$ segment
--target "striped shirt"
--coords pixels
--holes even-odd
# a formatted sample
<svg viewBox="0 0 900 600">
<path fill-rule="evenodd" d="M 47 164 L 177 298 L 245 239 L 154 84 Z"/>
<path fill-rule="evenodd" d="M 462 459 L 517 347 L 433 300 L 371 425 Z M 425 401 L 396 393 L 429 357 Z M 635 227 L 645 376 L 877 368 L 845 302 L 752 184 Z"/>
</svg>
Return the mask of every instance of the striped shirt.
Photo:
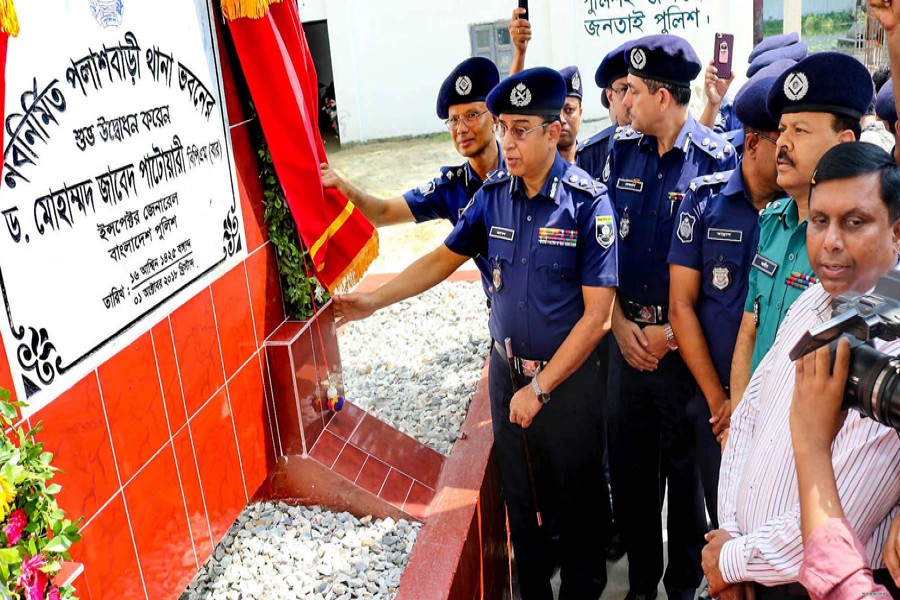
<svg viewBox="0 0 900 600">
<path fill-rule="evenodd" d="M 719 517 L 722 527 L 734 537 L 722 547 L 719 562 L 721 572 L 726 582 L 754 581 L 772 586 L 797 581 L 803 557 L 798 487 L 789 424 L 789 411 L 793 395 L 795 367 L 787 355 L 806 330 L 831 318 L 831 296 L 818 283 L 802 294 L 790 309 L 778 332 L 773 346 L 755 371 L 741 402 L 731 418 L 731 430 L 722 461 L 719 488 Z M 833 463 L 839 495 L 847 519 L 864 545 L 869 563 L 875 568 L 883 567 L 883 546 L 900 497 L 900 438 L 894 430 L 862 417 L 858 412 L 850 411 L 832 446 Z M 878 340 L 874 345 L 881 351 L 896 355 L 900 349 L 900 340 L 888 343 Z"/>
</svg>

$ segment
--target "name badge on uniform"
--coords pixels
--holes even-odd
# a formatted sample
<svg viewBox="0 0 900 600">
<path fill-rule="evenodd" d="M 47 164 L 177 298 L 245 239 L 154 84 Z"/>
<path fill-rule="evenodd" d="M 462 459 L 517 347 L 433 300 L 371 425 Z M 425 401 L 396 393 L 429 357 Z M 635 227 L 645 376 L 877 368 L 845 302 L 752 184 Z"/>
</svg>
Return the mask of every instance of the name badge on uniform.
<svg viewBox="0 0 900 600">
<path fill-rule="evenodd" d="M 544 245 L 567 247 L 577 247 L 578 230 L 568 230 L 562 229 L 541 227 L 539 230 L 539 244 Z"/>
<path fill-rule="evenodd" d="M 728 242 L 741 243 L 743 232 L 738 230 L 710 228 L 707 233 L 708 240 L 715 241 L 723 241 Z"/>
<path fill-rule="evenodd" d="M 712 286 L 719 291 L 723 291 L 729 287 L 731 283 L 730 272 L 729 268 L 726 266 L 718 266 L 712 268 Z"/>
<path fill-rule="evenodd" d="M 752 266 L 762 272 L 771 277 L 775 275 L 778 265 L 772 261 L 757 253 L 752 262 Z"/>
<path fill-rule="evenodd" d="M 613 217 L 608 215 L 595 216 L 595 234 L 597 243 L 604 249 L 608 249 L 612 246 L 615 237 L 614 222 Z"/>
<path fill-rule="evenodd" d="M 515 234 L 515 230 L 507 228 L 495 226 L 492 226 L 489 233 L 489 237 L 506 241 L 513 242 Z"/>
<path fill-rule="evenodd" d="M 644 185 L 642 181 L 636 178 L 634 179 L 624 179 L 620 178 L 617 182 L 616 187 L 622 190 L 636 192 L 642 192 L 643 186 Z"/>
</svg>

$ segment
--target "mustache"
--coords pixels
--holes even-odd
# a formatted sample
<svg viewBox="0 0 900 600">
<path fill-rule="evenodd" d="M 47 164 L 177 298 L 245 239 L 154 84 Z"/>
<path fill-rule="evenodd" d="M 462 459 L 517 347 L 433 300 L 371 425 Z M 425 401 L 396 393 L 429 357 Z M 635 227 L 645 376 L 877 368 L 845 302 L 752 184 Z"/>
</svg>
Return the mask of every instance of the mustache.
<svg viewBox="0 0 900 600">
<path fill-rule="evenodd" d="M 795 166 L 795 162 L 790 156 L 785 148 L 782 148 L 779 152 L 777 156 L 777 160 L 787 162 L 791 166 Z"/>
</svg>

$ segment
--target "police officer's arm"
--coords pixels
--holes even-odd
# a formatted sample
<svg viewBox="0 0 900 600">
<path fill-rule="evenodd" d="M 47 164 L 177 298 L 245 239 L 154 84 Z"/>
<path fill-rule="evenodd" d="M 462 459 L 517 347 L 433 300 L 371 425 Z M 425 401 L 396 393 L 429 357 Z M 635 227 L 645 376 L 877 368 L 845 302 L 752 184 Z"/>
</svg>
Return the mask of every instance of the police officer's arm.
<svg viewBox="0 0 900 600">
<path fill-rule="evenodd" d="M 326 163 L 321 163 L 320 168 L 324 188 L 335 188 L 342 192 L 363 214 L 372 224 L 378 227 L 414 221 L 414 216 L 403 196 L 398 196 L 386 199 L 376 197 L 357 188 L 342 178 Z"/>
<path fill-rule="evenodd" d="M 731 403 L 732 413 L 736 410 L 746 389 L 750 379 L 752 358 L 754 350 L 757 329 L 753 313 L 744 311 L 735 346 L 730 375 Z"/>
<path fill-rule="evenodd" d="M 885 29 L 895 96 L 895 100 L 898 104 L 898 112 L 900 112 L 900 2 L 892 0 L 868 0 L 869 11 L 874 15 Z"/>
<path fill-rule="evenodd" d="M 701 272 L 678 264 L 670 264 L 670 294 L 669 319 L 678 344 L 681 355 L 701 389 L 706 399 L 713 417 L 718 417 L 713 426 L 713 433 L 718 436 L 727 426 L 727 418 L 730 414 L 730 404 L 729 399 L 717 375 L 701 325 L 695 310 L 699 295 L 701 280 Z"/>
<path fill-rule="evenodd" d="M 380 309 L 407 298 L 420 294 L 441 282 L 467 261 L 470 257 L 452 252 L 446 245 L 442 245 L 417 260 L 397 276 L 380 288 L 370 293 L 356 293 L 334 296 L 335 315 L 338 319 L 337 324 L 365 318 Z"/>
<path fill-rule="evenodd" d="M 734 71 L 729 79 L 720 79 L 717 75 L 717 69 L 711 60 L 706 70 L 704 90 L 707 98 L 707 102 L 703 112 L 698 122 L 711 129 L 714 127 L 717 116 L 725 96 L 735 76 Z"/>
<path fill-rule="evenodd" d="M 514 54 L 511 63 L 509 75 L 513 75 L 525 69 L 525 56 L 528 44 L 532 37 L 530 21 L 518 17 L 525 13 L 525 9 L 517 7 L 513 12 L 508 28 L 514 49 Z"/>
</svg>

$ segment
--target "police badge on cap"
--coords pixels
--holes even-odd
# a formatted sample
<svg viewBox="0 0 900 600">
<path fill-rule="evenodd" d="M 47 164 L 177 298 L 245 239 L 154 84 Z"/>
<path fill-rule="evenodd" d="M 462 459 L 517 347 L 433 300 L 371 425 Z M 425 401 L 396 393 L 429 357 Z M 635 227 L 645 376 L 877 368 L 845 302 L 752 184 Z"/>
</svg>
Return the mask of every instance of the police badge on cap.
<svg viewBox="0 0 900 600">
<path fill-rule="evenodd" d="M 499 71 L 492 61 L 483 57 L 473 57 L 459 64 L 444 81 L 439 92 L 437 102 L 437 116 L 441 119 L 447 119 L 449 115 L 449 107 L 453 105 L 484 101 L 490 91 L 499 81 Z"/>
<path fill-rule="evenodd" d="M 557 71 L 543 67 L 524 70 L 507 78 L 494 87 L 487 97 L 486 101 L 488 108 L 493 115 L 514 114 L 545 116 L 559 116 L 565 101 L 567 89 L 565 80 Z"/>
</svg>

